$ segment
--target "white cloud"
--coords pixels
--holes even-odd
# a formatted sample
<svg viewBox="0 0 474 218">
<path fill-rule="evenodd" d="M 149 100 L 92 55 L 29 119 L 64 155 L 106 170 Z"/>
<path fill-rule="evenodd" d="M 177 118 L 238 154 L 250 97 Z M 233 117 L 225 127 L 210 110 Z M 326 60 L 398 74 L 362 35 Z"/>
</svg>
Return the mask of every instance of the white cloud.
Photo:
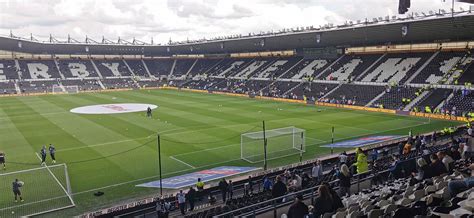
<svg viewBox="0 0 474 218">
<path fill-rule="evenodd" d="M 398 8 L 398 0 L 226 0 L 54 0 L 0 0 L 0 34 L 7 35 L 11 29 L 15 35 L 26 36 L 32 33 L 40 37 L 47 37 L 50 33 L 60 38 L 66 38 L 68 34 L 82 41 L 86 36 L 99 40 L 103 36 L 114 40 L 119 37 L 130 40 L 134 37 L 141 40 L 148 41 L 153 37 L 155 42 L 166 43 L 170 38 L 176 41 L 188 39 L 197 39 L 236 34 L 247 34 L 251 32 L 268 31 L 307 26 L 317 26 L 329 23 L 339 24 L 347 20 L 353 20 L 396 15 Z M 413 0 L 411 11 L 425 11 L 451 8 L 451 3 L 440 0 Z M 457 8 L 461 7 L 468 8 L 466 4 L 456 3 Z"/>
</svg>

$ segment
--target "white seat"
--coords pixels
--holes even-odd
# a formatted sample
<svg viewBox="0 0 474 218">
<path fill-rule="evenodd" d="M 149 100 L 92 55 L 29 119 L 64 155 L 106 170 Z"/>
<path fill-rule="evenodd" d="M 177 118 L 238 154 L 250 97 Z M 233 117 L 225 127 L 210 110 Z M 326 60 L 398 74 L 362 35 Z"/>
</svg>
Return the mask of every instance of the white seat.
<svg viewBox="0 0 474 218">
<path fill-rule="evenodd" d="M 340 211 L 338 212 L 331 217 L 333 218 L 345 218 L 347 214 L 347 211 Z"/>
<path fill-rule="evenodd" d="M 371 210 L 368 214 L 368 218 L 376 218 L 383 217 L 384 211 L 380 209 L 375 209 Z"/>
<path fill-rule="evenodd" d="M 391 213 L 397 209 L 398 209 L 398 206 L 394 204 L 389 204 L 391 205 L 388 205 L 383 208 L 384 212 L 384 214 L 391 215 Z"/>
<path fill-rule="evenodd" d="M 423 190 L 419 190 L 415 191 L 412 195 L 410 195 L 409 199 L 413 201 L 414 202 L 419 200 L 423 197 L 425 196 L 425 190 L 421 189 Z"/>
</svg>

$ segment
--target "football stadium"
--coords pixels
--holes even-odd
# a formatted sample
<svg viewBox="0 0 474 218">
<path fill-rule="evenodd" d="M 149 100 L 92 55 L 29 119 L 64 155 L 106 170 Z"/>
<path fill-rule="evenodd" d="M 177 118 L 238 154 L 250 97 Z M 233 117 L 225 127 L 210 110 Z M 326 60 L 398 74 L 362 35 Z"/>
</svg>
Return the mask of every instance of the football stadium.
<svg viewBox="0 0 474 218">
<path fill-rule="evenodd" d="M 277 5 L 284 5 L 289 20 L 293 7 L 303 3 L 292 2 L 178 1 L 135 2 L 104 1 L 104 5 L 124 6 L 147 19 L 146 6 L 170 6 L 190 22 L 210 22 L 212 27 L 195 30 L 194 39 L 182 36 L 179 29 L 150 29 L 140 22 L 125 27 L 128 32 L 145 35 L 114 40 L 93 38 L 101 28 L 120 26 L 103 11 L 104 16 L 83 13 L 96 23 L 83 23 L 95 30 L 84 30 L 85 40 L 77 38 L 81 20 L 70 7 L 57 6 L 69 1 L 44 0 L 40 3 L 55 9 L 50 20 L 38 17 L 24 20 L 17 7 L 34 9 L 27 1 L 6 1 L 0 12 L 0 31 L 11 28 L 0 36 L 0 217 L 239 217 L 468 217 L 474 215 L 474 86 L 474 6 L 472 1 L 449 2 L 433 0 L 433 5 L 443 8 L 421 11 L 432 0 L 421 0 L 425 6 L 410 0 L 393 1 L 382 6 L 391 13 L 370 12 L 355 19 L 339 23 L 316 23 L 310 26 L 287 27 L 272 30 L 273 26 L 257 22 L 258 31 L 246 33 L 247 28 L 229 30 L 228 36 L 221 27 L 214 31 L 212 25 L 227 19 L 241 26 L 251 25 L 253 10 L 265 3 L 269 13 L 282 13 Z M 235 14 L 203 16 L 195 14 L 203 7 L 229 8 L 247 15 L 237 19 Z M 321 13 L 327 2 L 307 1 L 305 13 Z M 334 1 L 341 5 L 369 9 L 369 5 L 357 5 L 357 1 Z M 165 43 L 144 40 L 151 34 L 164 35 Z M 80 8 L 96 12 L 100 1 Z M 24 30 L 38 31 L 24 36 Z M 62 19 L 58 10 L 69 14 Z M 155 17 L 166 19 L 166 12 Z M 66 32 L 55 25 L 65 25 Z M 58 22 L 47 28 L 47 22 Z M 242 8 L 246 3 L 255 7 Z M 66 33 L 67 37 L 54 36 Z M 176 37 L 167 39 L 169 33 Z"/>
</svg>

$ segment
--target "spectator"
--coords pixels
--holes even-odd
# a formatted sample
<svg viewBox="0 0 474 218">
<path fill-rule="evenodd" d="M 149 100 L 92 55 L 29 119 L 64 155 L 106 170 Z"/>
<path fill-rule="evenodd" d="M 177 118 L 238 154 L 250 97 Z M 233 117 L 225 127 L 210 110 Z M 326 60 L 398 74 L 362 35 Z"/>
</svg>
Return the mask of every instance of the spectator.
<svg viewBox="0 0 474 218">
<path fill-rule="evenodd" d="M 347 161 L 348 157 L 345 151 L 343 151 L 339 156 L 339 161 L 340 165 L 345 164 L 347 164 Z"/>
<path fill-rule="evenodd" d="M 460 160 L 461 158 L 461 154 L 458 149 L 455 148 L 457 147 L 452 146 L 450 152 L 451 150 L 451 155 L 452 159 L 456 161 L 456 160 Z"/>
<path fill-rule="evenodd" d="M 204 196 L 204 184 L 205 186 L 204 182 L 201 181 L 201 178 L 198 178 L 198 180 L 196 184 L 197 189 L 198 193 L 199 201 L 203 201 L 202 200 Z"/>
<path fill-rule="evenodd" d="M 156 206 L 156 210 L 158 218 L 168 218 L 170 209 L 171 206 L 169 202 L 165 202 L 165 200 L 164 199 L 160 199 L 159 201 L 158 199 Z"/>
<path fill-rule="evenodd" d="M 254 183 L 251 176 L 249 176 L 248 179 L 248 187 L 247 192 L 248 190 L 247 194 L 252 194 L 253 192 L 253 188 L 254 184 L 252 183 Z"/>
<path fill-rule="evenodd" d="M 316 184 L 318 183 L 323 174 L 322 168 L 320 160 L 317 160 L 315 164 L 313 164 L 312 172 L 311 174 L 313 179 Z"/>
<path fill-rule="evenodd" d="M 314 206 L 314 216 L 316 217 L 320 217 L 326 213 L 330 213 L 334 211 L 335 211 L 333 203 L 333 197 L 330 192 L 329 188 L 325 185 L 320 185 L 318 191 L 319 196 L 315 199 Z"/>
<path fill-rule="evenodd" d="M 401 141 L 398 145 L 398 150 L 400 155 L 404 154 L 403 153 L 404 147 L 405 144 L 402 142 Z"/>
<path fill-rule="evenodd" d="M 367 156 L 361 148 L 357 148 L 356 151 L 356 163 L 353 165 L 355 165 L 357 169 L 357 173 L 359 174 L 367 172 L 368 170 Z"/>
<path fill-rule="evenodd" d="M 287 216 L 289 218 L 303 218 L 307 215 L 309 214 L 308 207 L 303 201 L 303 197 L 302 195 L 298 195 L 295 199 L 295 201 L 289 208 Z"/>
<path fill-rule="evenodd" d="M 266 176 L 264 176 L 263 181 L 263 190 L 266 191 L 270 191 L 272 188 L 273 184 L 271 179 Z"/>
<path fill-rule="evenodd" d="M 179 190 L 181 191 L 176 195 L 178 201 L 178 205 L 182 215 L 185 215 L 186 200 L 185 193 L 184 195 L 183 190 Z"/>
<path fill-rule="evenodd" d="M 436 154 L 432 154 L 430 157 L 431 162 L 430 169 L 429 177 L 439 176 L 448 172 L 446 169 L 445 165 L 442 162 L 438 157 Z"/>
<path fill-rule="evenodd" d="M 351 175 L 349 171 L 349 169 L 346 164 L 343 164 L 341 167 L 340 171 L 337 174 L 337 176 L 339 180 L 339 186 L 340 196 L 342 197 L 348 195 L 350 195 L 351 179 Z"/>
<path fill-rule="evenodd" d="M 403 150 L 403 155 L 408 155 L 411 151 L 411 149 L 412 145 L 410 140 L 404 145 Z"/>
<path fill-rule="evenodd" d="M 280 197 L 286 194 L 287 192 L 287 187 L 282 181 L 282 180 L 281 176 L 277 176 L 276 179 L 276 183 L 273 185 L 272 190 L 272 197 L 275 198 Z"/>
<path fill-rule="evenodd" d="M 227 198 L 228 184 L 224 177 L 219 183 L 218 185 L 221 192 L 221 194 L 223 202 L 226 202 Z"/>
<path fill-rule="evenodd" d="M 188 193 L 186 195 L 186 199 L 188 200 L 189 206 L 190 206 L 189 211 L 193 211 L 194 209 L 195 200 L 196 196 L 196 192 L 194 188 L 192 187 L 190 187 Z"/>
<path fill-rule="evenodd" d="M 474 164 L 471 164 L 468 169 L 471 170 L 470 177 L 465 178 L 461 180 L 455 180 L 449 181 L 448 185 L 448 189 L 450 193 L 453 197 L 459 193 L 463 191 L 467 190 L 473 187 L 474 187 Z"/>
<path fill-rule="evenodd" d="M 417 173 L 412 173 L 413 179 L 410 183 L 413 184 L 419 183 L 418 182 L 430 177 L 430 170 L 428 165 L 425 160 L 426 159 L 420 158 L 418 158 L 416 162 L 417 163 L 418 171 Z"/>
<path fill-rule="evenodd" d="M 473 133 L 474 135 L 473 131 L 473 127 L 471 126 L 470 126 L 467 131 L 468 135 L 472 137 L 473 135 L 474 137 Z"/>
<path fill-rule="evenodd" d="M 337 193 L 338 192 L 334 191 L 328 182 L 323 182 L 322 185 L 326 185 L 324 186 L 328 187 L 330 193 L 333 199 L 333 201 L 332 203 L 335 210 L 339 208 L 343 208 L 344 206 L 344 205 L 341 199 Z"/>
<path fill-rule="evenodd" d="M 309 187 L 310 183 L 311 183 L 311 179 L 307 173 L 305 173 L 307 172 L 303 173 L 302 178 L 302 188 L 306 188 Z"/>
<path fill-rule="evenodd" d="M 291 181 L 290 186 L 290 190 L 295 191 L 300 190 L 302 187 L 302 178 L 296 173 L 295 172 L 292 176 L 292 179 L 289 181 Z"/>
<path fill-rule="evenodd" d="M 453 167 L 452 165 L 454 162 L 454 160 L 448 155 L 447 155 L 445 151 L 441 151 L 437 153 L 438 159 L 443 163 L 446 168 L 447 172 L 451 172 Z"/>
<path fill-rule="evenodd" d="M 229 198 L 232 199 L 233 199 L 233 195 L 234 189 L 232 180 L 229 180 L 228 187 Z"/>
</svg>

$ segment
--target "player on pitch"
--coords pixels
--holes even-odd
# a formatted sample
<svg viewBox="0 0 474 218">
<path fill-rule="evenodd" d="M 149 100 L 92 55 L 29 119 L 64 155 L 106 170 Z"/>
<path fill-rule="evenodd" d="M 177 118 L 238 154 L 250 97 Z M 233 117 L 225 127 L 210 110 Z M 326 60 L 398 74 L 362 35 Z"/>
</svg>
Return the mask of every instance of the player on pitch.
<svg viewBox="0 0 474 218">
<path fill-rule="evenodd" d="M 0 164 L 3 165 L 3 170 L 6 170 L 5 157 L 5 153 L 1 151 L 0 152 Z"/>
<path fill-rule="evenodd" d="M 48 150 L 49 148 L 50 157 L 51 155 L 52 163 L 55 164 L 56 162 L 55 156 L 56 148 L 53 146 L 55 145 L 50 144 Z"/>
<path fill-rule="evenodd" d="M 44 166 L 46 163 L 47 152 L 46 147 L 44 144 L 40 152 L 41 156 L 41 166 Z"/>
<path fill-rule="evenodd" d="M 148 118 L 152 118 L 152 110 L 149 106 L 147 109 L 147 116 Z"/>
<path fill-rule="evenodd" d="M 22 203 L 24 200 L 22 198 L 20 188 L 21 187 L 23 186 L 23 182 L 22 182 L 17 179 L 14 179 L 16 180 L 12 183 L 12 187 L 15 199 L 15 202 L 19 202 L 17 200 L 18 196 L 19 198 Z"/>
</svg>

